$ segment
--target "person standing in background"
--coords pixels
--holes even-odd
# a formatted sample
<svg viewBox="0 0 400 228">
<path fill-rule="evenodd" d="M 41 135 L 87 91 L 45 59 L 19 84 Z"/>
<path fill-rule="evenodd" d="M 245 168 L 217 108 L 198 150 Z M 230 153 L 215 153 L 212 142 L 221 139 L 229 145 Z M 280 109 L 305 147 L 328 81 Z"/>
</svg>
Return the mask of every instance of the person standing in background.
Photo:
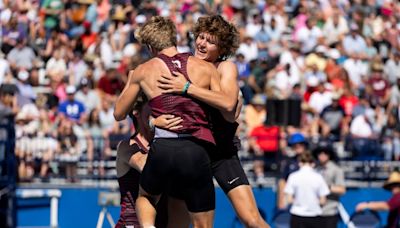
<svg viewBox="0 0 400 228">
<path fill-rule="evenodd" d="M 291 216 L 290 223 L 290 228 L 321 228 L 324 224 L 321 219 L 322 210 L 321 205 L 326 204 L 326 196 L 330 193 L 329 189 L 322 176 L 313 169 L 314 161 L 312 156 L 309 152 L 301 153 L 298 158 L 300 169 L 297 171 L 290 174 L 286 185 L 284 189 L 288 203 L 291 204 L 290 212 Z"/>
<path fill-rule="evenodd" d="M 307 140 L 302 133 L 296 132 L 291 135 L 288 139 L 288 146 L 294 151 L 294 156 L 283 159 L 280 163 L 280 176 L 278 181 L 277 202 L 277 206 L 279 210 L 283 210 L 287 207 L 287 203 L 285 200 L 285 196 L 284 191 L 289 175 L 299 169 L 298 159 L 300 155 L 307 151 L 308 144 Z"/>
<path fill-rule="evenodd" d="M 343 170 L 334 162 L 335 155 L 333 149 L 329 146 L 319 145 L 314 151 L 314 156 L 318 159 L 318 163 L 316 169 L 323 177 L 330 190 L 330 193 L 327 197 L 327 202 L 323 205 L 322 210 L 321 220 L 323 223 L 322 227 L 329 228 L 336 228 L 339 220 L 338 208 L 339 202 L 339 197 L 346 193 L 344 174 Z"/>
</svg>

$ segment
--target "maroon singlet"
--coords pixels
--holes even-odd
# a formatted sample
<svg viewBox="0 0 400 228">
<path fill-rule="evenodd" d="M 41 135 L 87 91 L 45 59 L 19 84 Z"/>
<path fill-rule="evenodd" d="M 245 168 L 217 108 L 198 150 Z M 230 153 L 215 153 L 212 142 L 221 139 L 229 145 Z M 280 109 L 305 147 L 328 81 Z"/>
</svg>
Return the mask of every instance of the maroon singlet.
<svg viewBox="0 0 400 228">
<path fill-rule="evenodd" d="M 168 94 L 162 94 L 156 97 L 155 97 L 149 101 L 149 104 L 152 109 L 152 114 L 155 118 L 163 114 L 172 114 L 179 116 L 183 119 L 182 127 L 174 132 L 180 134 L 189 134 L 199 139 L 207 141 L 215 144 L 215 141 L 211 132 L 208 117 L 206 110 L 208 110 L 209 106 L 195 99 L 191 98 L 186 95 Z M 187 73 L 187 61 L 191 54 L 187 53 L 181 53 L 170 57 L 163 54 L 158 55 L 157 57 L 164 61 L 168 67 L 170 71 L 177 71 L 183 74 L 187 80 L 190 80 Z"/>
</svg>

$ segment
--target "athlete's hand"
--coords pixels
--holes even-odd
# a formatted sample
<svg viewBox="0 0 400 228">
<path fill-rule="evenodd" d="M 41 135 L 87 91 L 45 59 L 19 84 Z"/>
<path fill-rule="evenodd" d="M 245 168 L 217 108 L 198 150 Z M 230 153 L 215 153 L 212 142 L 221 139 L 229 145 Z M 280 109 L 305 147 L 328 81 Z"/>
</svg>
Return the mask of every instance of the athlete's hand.
<svg viewBox="0 0 400 228">
<path fill-rule="evenodd" d="M 173 71 L 172 74 L 174 75 L 161 75 L 161 79 L 158 80 L 158 87 L 163 90 L 163 93 L 176 93 L 181 94 L 187 80 L 184 76 L 184 75 L 179 72 Z"/>
<path fill-rule="evenodd" d="M 153 124 L 158 127 L 170 130 L 176 130 L 182 127 L 183 126 L 179 124 L 181 124 L 183 120 L 182 118 L 178 116 L 176 117 L 173 115 L 167 114 L 163 114 L 153 120 Z"/>
</svg>

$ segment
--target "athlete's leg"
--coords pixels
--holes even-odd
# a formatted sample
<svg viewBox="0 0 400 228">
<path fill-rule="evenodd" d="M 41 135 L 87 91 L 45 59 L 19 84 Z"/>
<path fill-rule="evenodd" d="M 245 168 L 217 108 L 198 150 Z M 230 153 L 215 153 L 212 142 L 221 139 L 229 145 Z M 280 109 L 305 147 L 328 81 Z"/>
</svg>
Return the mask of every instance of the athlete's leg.
<svg viewBox="0 0 400 228">
<path fill-rule="evenodd" d="M 185 203 L 183 200 L 176 199 L 172 197 L 168 197 L 168 228 L 188 228 L 190 224 L 190 216 Z"/>
<path fill-rule="evenodd" d="M 209 228 L 213 227 L 214 211 L 215 210 L 209 210 L 211 211 L 201 212 L 195 212 L 197 213 L 190 212 L 190 216 L 193 224 L 193 228 Z"/>
<path fill-rule="evenodd" d="M 140 223 L 143 228 L 147 228 L 154 227 L 155 223 L 156 212 L 156 208 L 155 207 L 160 197 L 161 196 L 156 196 L 146 193 L 140 186 L 139 195 L 136 201 L 136 208 L 138 219 Z"/>
<path fill-rule="evenodd" d="M 239 218 L 246 227 L 253 228 L 260 228 L 269 227 L 268 225 L 261 216 L 258 210 L 254 196 L 246 175 L 240 163 L 239 159 L 236 154 L 236 151 L 233 151 L 231 157 L 214 158 L 213 167 L 213 173 L 218 183 L 230 200 Z"/>
<path fill-rule="evenodd" d="M 239 218 L 246 227 L 253 228 L 265 228 L 269 227 L 269 226 L 260 215 L 252 190 L 250 185 L 241 185 L 229 191 L 227 195 Z"/>
</svg>

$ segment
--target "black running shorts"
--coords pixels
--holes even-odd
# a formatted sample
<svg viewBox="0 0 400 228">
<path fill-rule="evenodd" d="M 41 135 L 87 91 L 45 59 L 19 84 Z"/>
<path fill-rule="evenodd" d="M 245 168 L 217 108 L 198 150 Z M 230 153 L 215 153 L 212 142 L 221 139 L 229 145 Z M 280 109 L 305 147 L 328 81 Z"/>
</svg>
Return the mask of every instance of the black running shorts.
<svg viewBox="0 0 400 228">
<path fill-rule="evenodd" d="M 239 186 L 244 185 L 249 185 L 249 182 L 241 164 L 237 154 L 238 150 L 234 143 L 230 143 L 225 145 L 217 145 L 216 151 L 210 151 L 209 154 L 211 161 L 211 165 L 213 174 L 219 185 L 226 194 L 231 190 Z"/>
<path fill-rule="evenodd" d="M 212 177 L 212 172 L 210 166 L 210 160 L 208 156 L 207 150 L 212 150 L 212 146 L 204 141 L 197 140 L 192 138 L 157 138 L 153 140 L 146 163 L 143 170 L 140 183 L 142 188 L 149 194 L 156 195 L 166 192 L 173 197 L 184 200 L 189 211 L 192 212 L 203 212 L 215 209 L 215 195 Z"/>
</svg>

